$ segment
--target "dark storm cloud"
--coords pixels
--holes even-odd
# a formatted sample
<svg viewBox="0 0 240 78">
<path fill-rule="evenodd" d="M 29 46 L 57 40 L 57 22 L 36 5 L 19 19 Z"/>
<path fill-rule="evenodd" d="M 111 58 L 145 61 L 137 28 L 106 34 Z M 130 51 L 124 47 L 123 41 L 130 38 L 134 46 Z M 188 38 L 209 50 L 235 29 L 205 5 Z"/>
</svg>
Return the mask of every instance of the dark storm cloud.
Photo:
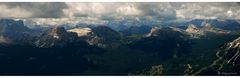
<svg viewBox="0 0 240 78">
<path fill-rule="evenodd" d="M 34 2 L 36 3 L 24 2 L 12 2 L 8 3 L 0 3 L 0 5 L 6 5 L 9 9 L 16 8 L 20 8 L 24 10 L 28 11 L 32 13 L 31 17 L 36 18 L 58 18 L 64 16 L 64 14 L 62 10 L 65 9 L 69 8 L 68 7 L 65 3 L 52 2 L 48 3 L 40 3 Z"/>
</svg>

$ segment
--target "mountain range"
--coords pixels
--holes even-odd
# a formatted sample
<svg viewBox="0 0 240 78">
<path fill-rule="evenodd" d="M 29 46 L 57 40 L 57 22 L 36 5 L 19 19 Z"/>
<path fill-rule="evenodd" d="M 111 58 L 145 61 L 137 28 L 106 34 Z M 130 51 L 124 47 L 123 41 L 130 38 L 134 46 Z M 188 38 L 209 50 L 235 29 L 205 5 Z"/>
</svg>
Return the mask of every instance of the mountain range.
<svg viewBox="0 0 240 78">
<path fill-rule="evenodd" d="M 178 22 L 170 22 L 159 24 L 159 26 L 138 25 L 139 23 L 124 26 L 124 24 L 111 23 L 104 25 L 97 25 L 79 24 L 75 26 L 68 27 L 69 24 L 57 26 L 41 27 L 42 26 L 30 27 L 26 26 L 22 20 L 8 19 L 0 19 L 0 70 L 0 75 L 239 75 L 240 57 L 239 53 L 240 49 L 240 25 L 238 20 L 196 19 L 188 21 Z"/>
</svg>

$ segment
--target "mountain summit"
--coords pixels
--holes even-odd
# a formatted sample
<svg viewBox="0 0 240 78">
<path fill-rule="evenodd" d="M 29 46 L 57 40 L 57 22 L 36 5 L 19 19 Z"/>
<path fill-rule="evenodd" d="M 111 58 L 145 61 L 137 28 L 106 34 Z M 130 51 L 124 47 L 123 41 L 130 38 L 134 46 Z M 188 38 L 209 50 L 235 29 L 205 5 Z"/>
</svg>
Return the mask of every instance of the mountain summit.
<svg viewBox="0 0 240 78">
<path fill-rule="evenodd" d="M 103 48 L 107 47 L 111 47 L 109 46 L 119 41 L 120 39 L 120 33 L 117 32 L 106 26 L 98 26 L 94 28 L 92 28 L 92 32 L 88 35 L 88 39 L 87 42 L 91 45 L 96 45 Z"/>
<path fill-rule="evenodd" d="M 61 47 L 73 42 L 74 42 L 74 39 L 75 41 L 77 37 L 77 33 L 68 32 L 62 27 L 54 27 L 56 28 L 52 28 L 47 31 L 48 32 L 43 33 L 35 43 L 36 46 L 38 47 L 42 47 L 46 48 L 55 46 L 59 46 Z"/>
<path fill-rule="evenodd" d="M 0 19 L 0 43 L 5 43 L 9 44 L 10 43 L 15 44 L 28 43 L 30 39 L 30 42 L 32 38 L 31 37 L 35 35 L 35 32 L 34 32 L 30 29 L 28 27 L 24 26 L 24 24 L 22 20 L 21 20 L 5 19 Z"/>
</svg>

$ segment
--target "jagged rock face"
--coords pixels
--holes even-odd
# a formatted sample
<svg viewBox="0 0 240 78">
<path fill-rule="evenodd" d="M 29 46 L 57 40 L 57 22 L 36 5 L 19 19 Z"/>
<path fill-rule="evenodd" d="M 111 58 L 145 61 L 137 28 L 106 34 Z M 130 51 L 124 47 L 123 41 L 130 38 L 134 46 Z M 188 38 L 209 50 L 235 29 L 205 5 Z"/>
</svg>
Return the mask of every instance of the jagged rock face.
<svg viewBox="0 0 240 78">
<path fill-rule="evenodd" d="M 228 72 L 230 71 L 234 73 L 235 74 L 240 74 L 240 70 L 239 72 L 240 68 L 239 69 L 240 65 L 240 37 L 236 39 L 231 42 L 228 43 L 223 46 L 218 50 L 216 54 L 217 58 L 209 67 L 215 69 L 218 73 L 218 74 L 222 75 L 222 72 Z"/>
<path fill-rule="evenodd" d="M 240 48 L 240 37 L 238 38 L 232 42 L 230 43 L 229 43 L 231 48 Z"/>
<path fill-rule="evenodd" d="M 77 41 L 77 35 L 76 33 L 68 32 L 62 27 L 55 27 L 57 28 L 53 28 L 49 30 L 45 33 L 43 33 L 35 43 L 36 46 L 39 47 L 45 48 L 54 47 L 62 47 L 70 43 L 73 43 L 76 39 Z"/>
<path fill-rule="evenodd" d="M 1 38 L 0 39 L 0 43 L 13 43 L 15 44 L 28 43 L 30 39 L 30 42 L 32 38 L 35 34 L 36 33 L 27 27 L 25 26 L 24 25 L 22 20 L 18 20 L 17 22 L 17 20 L 9 19 L 0 19 L 0 34 Z"/>
<path fill-rule="evenodd" d="M 84 28 L 77 28 L 66 30 L 69 32 L 77 33 L 78 37 L 78 40 L 83 40 L 87 42 L 88 42 L 89 45 L 93 45 L 103 48 L 109 47 L 115 45 L 115 42 L 119 42 L 117 41 L 120 40 L 120 33 L 117 32 L 106 26 L 96 26 L 98 27 L 88 28 L 90 27 Z"/>
<path fill-rule="evenodd" d="M 173 57 L 175 58 L 185 53 L 186 52 L 188 52 L 190 45 L 188 42 L 188 36 L 183 32 L 182 32 L 183 30 L 176 28 L 172 27 L 158 28 L 154 27 L 156 28 L 152 28 L 151 32 L 148 35 L 148 36 L 136 41 L 132 42 L 132 44 L 130 46 L 134 49 L 139 49 L 149 53 L 155 53 L 160 56 L 160 57 L 164 59 L 168 59 Z"/>
<path fill-rule="evenodd" d="M 199 28 L 192 24 L 190 24 L 186 30 L 186 32 L 191 33 L 197 33 L 201 30 Z"/>
<path fill-rule="evenodd" d="M 191 23 L 185 31 L 188 33 L 189 33 L 190 36 L 194 38 L 199 38 L 199 37 L 204 35 L 204 31 L 200 28 L 199 28 L 196 26 L 192 24 Z"/>
<path fill-rule="evenodd" d="M 191 21 L 186 24 L 193 24 L 197 26 L 202 26 L 206 23 L 208 23 L 217 28 L 219 28 L 227 30 L 239 30 L 240 26 L 240 23 L 239 25 L 238 20 L 230 19 L 223 20 L 215 19 L 195 19 Z"/>
<path fill-rule="evenodd" d="M 0 19 L 1 30 L 4 30 L 4 28 L 12 28 L 12 30 L 22 29 L 26 29 L 28 27 L 24 27 L 23 21 L 21 20 L 5 19 Z"/>
<path fill-rule="evenodd" d="M 153 27 L 148 35 L 149 36 L 157 36 L 156 32 L 157 34 L 159 30 L 159 28 L 158 27 Z"/>
<path fill-rule="evenodd" d="M 92 29 L 92 33 L 91 31 L 90 33 L 87 37 L 87 42 L 91 45 L 96 45 L 100 47 L 105 48 L 111 45 L 114 45 L 115 42 L 119 42 L 117 41 L 120 40 L 120 34 L 117 32 L 106 26 L 97 26 L 97 27 Z"/>
<path fill-rule="evenodd" d="M 223 30 L 218 28 L 210 27 L 203 27 L 203 29 L 207 32 L 209 32 L 219 34 L 229 34 L 231 32 L 229 31 Z"/>
<path fill-rule="evenodd" d="M 117 40 L 120 39 L 120 34 L 117 32 L 106 26 L 99 26 L 97 27 L 92 29 L 93 34 L 101 38 L 104 38 L 104 40 L 111 40 L 109 41 L 113 40 Z"/>
<path fill-rule="evenodd" d="M 157 37 L 162 39 L 171 38 L 183 38 L 181 37 L 185 36 L 185 34 L 182 30 L 177 28 L 171 27 L 160 28 L 154 27 L 153 29 L 152 27 L 150 34 L 149 32 L 148 37 Z"/>
<path fill-rule="evenodd" d="M 231 31 L 227 31 L 222 29 L 216 28 L 212 26 L 208 23 L 204 23 L 203 22 L 202 27 L 198 27 L 192 24 L 191 23 L 185 31 L 186 32 L 193 38 L 196 38 L 207 37 L 207 35 L 212 34 L 218 34 L 223 35 L 231 33 L 229 32 Z"/>
<path fill-rule="evenodd" d="M 226 55 L 225 56 L 228 61 L 226 62 L 229 63 L 231 62 L 233 65 L 240 64 L 240 37 L 231 42 L 227 44 L 226 48 L 225 46 L 225 51 Z"/>
</svg>

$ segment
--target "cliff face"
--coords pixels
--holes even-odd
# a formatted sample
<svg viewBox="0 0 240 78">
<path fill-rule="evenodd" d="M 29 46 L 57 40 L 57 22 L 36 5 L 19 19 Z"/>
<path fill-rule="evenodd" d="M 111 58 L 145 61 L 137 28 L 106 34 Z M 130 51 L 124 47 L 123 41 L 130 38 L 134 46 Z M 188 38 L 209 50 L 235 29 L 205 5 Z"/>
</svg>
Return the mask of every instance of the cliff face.
<svg viewBox="0 0 240 78">
<path fill-rule="evenodd" d="M 0 43 L 13 44 L 18 44 L 31 43 L 28 41 L 32 41 L 33 38 L 31 37 L 33 37 L 37 34 L 36 33 L 27 27 L 25 26 L 24 25 L 22 20 L 5 19 L 4 19 L 0 19 Z"/>
<path fill-rule="evenodd" d="M 36 40 L 35 45 L 38 47 L 42 47 L 46 48 L 55 46 L 59 46 L 61 47 L 70 43 L 72 43 L 77 39 L 77 35 L 76 33 L 68 32 L 62 27 L 55 27 L 57 28 L 53 28 L 49 30 L 45 33 L 44 33 L 40 36 L 38 40 Z"/>
</svg>

